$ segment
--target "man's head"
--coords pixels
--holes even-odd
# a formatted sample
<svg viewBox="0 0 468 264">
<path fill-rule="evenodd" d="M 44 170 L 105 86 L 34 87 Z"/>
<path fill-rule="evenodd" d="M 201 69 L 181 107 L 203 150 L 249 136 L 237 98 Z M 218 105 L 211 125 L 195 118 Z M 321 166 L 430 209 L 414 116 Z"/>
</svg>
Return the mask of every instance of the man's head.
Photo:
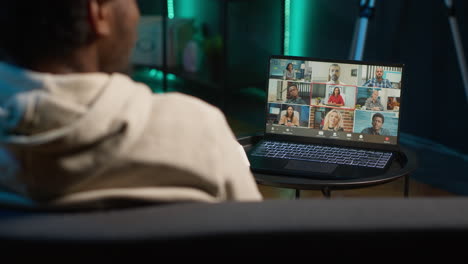
<svg viewBox="0 0 468 264">
<path fill-rule="evenodd" d="M 379 94 L 377 93 L 379 93 L 378 90 L 374 90 L 371 96 L 373 101 L 376 101 L 378 97 Z"/>
<path fill-rule="evenodd" d="M 376 78 L 378 79 L 382 79 L 383 73 L 383 68 L 379 67 L 377 67 L 375 74 L 376 74 Z"/>
<path fill-rule="evenodd" d="M 340 66 L 337 64 L 331 64 L 329 68 L 329 81 L 331 80 L 335 82 L 338 81 L 338 80 L 340 76 Z"/>
<path fill-rule="evenodd" d="M 377 113 L 373 115 L 372 120 L 372 126 L 374 130 L 379 131 L 383 125 L 384 123 L 384 116 L 382 114 L 378 113 Z"/>
<path fill-rule="evenodd" d="M 297 98 L 298 96 L 298 89 L 296 85 L 291 85 L 291 87 L 290 85 L 288 89 L 289 91 L 290 97 L 293 98 Z"/>
<path fill-rule="evenodd" d="M 97 71 L 110 72 L 123 70 L 127 67 L 130 53 L 136 39 L 136 29 L 139 18 L 139 12 L 137 7 L 136 0 L 51 0 L 31 1 L 17 0 L 4 2 L 0 11 L 0 34 L 2 38 L 0 49 L 1 59 L 30 69 L 55 73 L 68 72 L 82 72 Z"/>
</svg>

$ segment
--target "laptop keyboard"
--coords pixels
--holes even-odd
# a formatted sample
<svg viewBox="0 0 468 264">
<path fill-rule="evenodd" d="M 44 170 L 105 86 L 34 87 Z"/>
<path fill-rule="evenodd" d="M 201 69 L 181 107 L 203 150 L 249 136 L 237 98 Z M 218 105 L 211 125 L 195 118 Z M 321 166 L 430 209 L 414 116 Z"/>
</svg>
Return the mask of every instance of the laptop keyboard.
<svg viewBox="0 0 468 264">
<path fill-rule="evenodd" d="M 290 143 L 270 141 L 263 141 L 250 155 L 276 158 L 300 160 L 328 163 L 340 164 L 357 166 L 375 168 L 385 168 L 392 155 L 392 152 L 386 152 L 336 147 L 317 145 L 294 143 Z"/>
</svg>

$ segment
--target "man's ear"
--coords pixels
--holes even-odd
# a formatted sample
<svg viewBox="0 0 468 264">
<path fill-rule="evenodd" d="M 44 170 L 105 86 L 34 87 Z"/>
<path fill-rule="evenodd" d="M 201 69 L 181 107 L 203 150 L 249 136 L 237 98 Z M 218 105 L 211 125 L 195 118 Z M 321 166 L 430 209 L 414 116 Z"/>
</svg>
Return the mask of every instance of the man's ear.
<svg viewBox="0 0 468 264">
<path fill-rule="evenodd" d="M 98 37 L 106 36 L 111 34 L 111 6 L 108 1 L 102 0 L 88 0 L 88 18 L 91 28 L 92 32 Z"/>
</svg>

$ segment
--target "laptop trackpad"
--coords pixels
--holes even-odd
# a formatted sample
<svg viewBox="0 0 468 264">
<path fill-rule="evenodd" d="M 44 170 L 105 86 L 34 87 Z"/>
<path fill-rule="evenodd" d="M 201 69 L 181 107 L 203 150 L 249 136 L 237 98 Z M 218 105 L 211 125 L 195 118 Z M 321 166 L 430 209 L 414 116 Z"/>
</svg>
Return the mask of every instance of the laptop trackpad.
<svg viewBox="0 0 468 264">
<path fill-rule="evenodd" d="M 303 161 L 293 160 L 289 160 L 287 164 L 284 168 L 286 169 L 300 171 L 312 172 L 317 173 L 326 174 L 330 174 L 339 166 L 336 164 L 325 163 L 315 162 Z"/>
</svg>

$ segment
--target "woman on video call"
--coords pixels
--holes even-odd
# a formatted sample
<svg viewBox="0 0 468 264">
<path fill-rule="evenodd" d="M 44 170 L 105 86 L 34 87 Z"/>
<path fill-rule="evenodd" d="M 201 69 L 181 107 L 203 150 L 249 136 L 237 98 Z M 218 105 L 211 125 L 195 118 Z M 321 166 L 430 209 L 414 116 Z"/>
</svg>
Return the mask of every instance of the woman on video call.
<svg viewBox="0 0 468 264">
<path fill-rule="evenodd" d="M 284 69 L 283 75 L 283 79 L 288 80 L 295 80 L 296 78 L 295 70 L 293 69 L 293 65 L 292 63 L 288 63 L 285 70 Z"/>
<path fill-rule="evenodd" d="M 342 116 L 340 112 L 334 109 L 330 111 L 329 111 L 325 117 L 323 125 L 321 127 L 322 130 L 341 131 L 344 131 L 343 124 L 343 120 Z"/>
<path fill-rule="evenodd" d="M 341 95 L 340 88 L 337 86 L 336 86 L 333 91 L 333 93 L 329 98 L 327 104 L 337 106 L 344 106 L 344 101 Z"/>
<path fill-rule="evenodd" d="M 282 116 L 279 123 L 280 125 L 293 126 L 299 126 L 299 121 L 298 117 L 294 115 L 294 109 L 292 106 L 288 106 L 285 115 Z"/>
</svg>

